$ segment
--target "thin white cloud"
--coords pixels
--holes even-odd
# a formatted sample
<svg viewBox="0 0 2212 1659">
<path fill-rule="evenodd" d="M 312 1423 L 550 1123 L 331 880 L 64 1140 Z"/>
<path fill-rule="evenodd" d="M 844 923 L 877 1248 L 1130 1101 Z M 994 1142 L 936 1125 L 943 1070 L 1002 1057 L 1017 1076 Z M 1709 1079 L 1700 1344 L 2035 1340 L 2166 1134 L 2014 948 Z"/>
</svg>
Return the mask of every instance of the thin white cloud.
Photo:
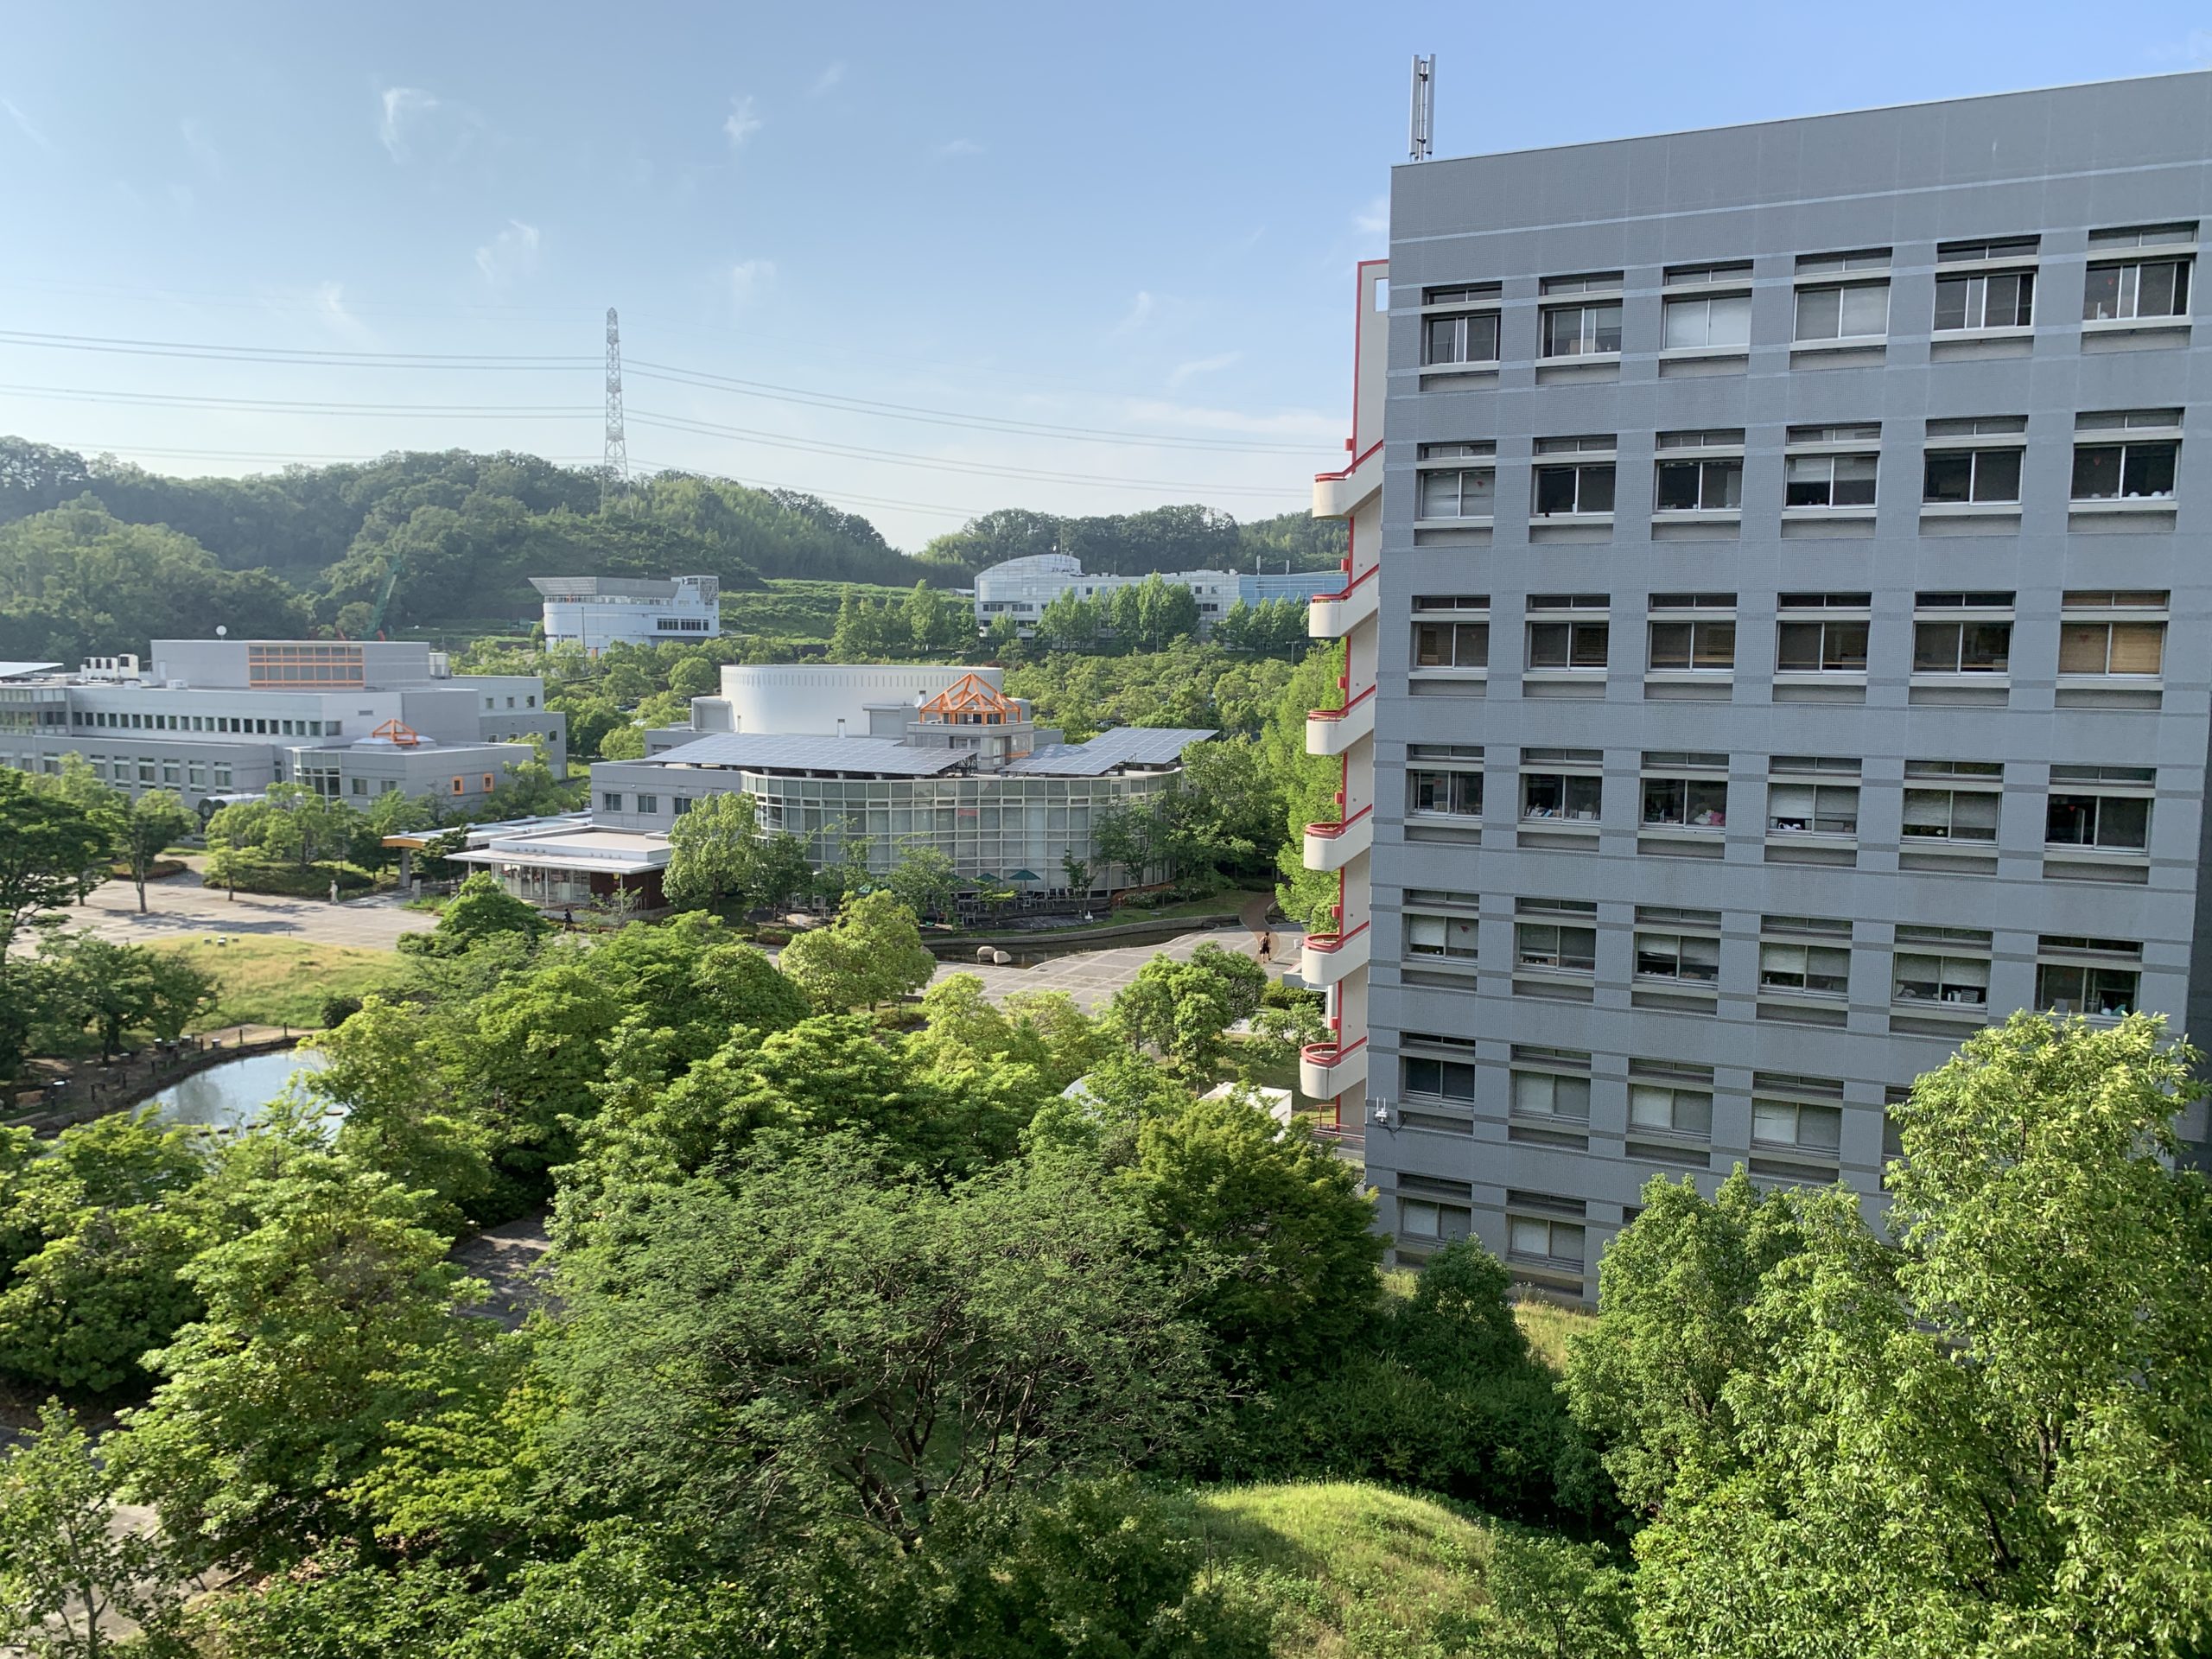
<svg viewBox="0 0 2212 1659">
<path fill-rule="evenodd" d="M 1168 376 L 1166 385 L 1170 391 L 1177 390 L 1187 380 L 1196 376 L 1217 372 L 1232 366 L 1242 359 L 1243 353 L 1239 351 L 1230 351 L 1185 362 L 1177 365 Z"/>
<path fill-rule="evenodd" d="M 1128 308 L 1113 330 L 1115 335 L 1126 335 L 1141 331 L 1151 321 L 1158 308 L 1158 302 L 1149 290 L 1140 290 L 1134 297 Z"/>
<path fill-rule="evenodd" d="M 222 170 L 221 156 L 203 124 L 194 118 L 184 118 L 180 124 L 180 131 L 187 150 L 201 171 L 211 179 L 220 177 Z"/>
<path fill-rule="evenodd" d="M 775 280 L 776 268 L 772 261 L 754 257 L 737 263 L 731 269 L 729 278 L 731 296 L 734 307 L 740 309 L 747 308 L 760 298 Z"/>
<path fill-rule="evenodd" d="M 0 111 L 3 111 L 21 133 L 40 149 L 52 153 L 55 147 L 27 113 L 11 100 L 0 97 Z"/>
<path fill-rule="evenodd" d="M 809 97 L 821 97 L 842 84 L 846 73 L 846 64 L 842 60 L 836 60 L 828 65 L 815 79 L 809 88 Z"/>
<path fill-rule="evenodd" d="M 535 273 L 541 236 L 537 227 L 512 218 L 489 242 L 475 250 L 475 264 L 487 284 L 498 290 Z"/>
<path fill-rule="evenodd" d="M 1356 230 L 1363 234 L 1372 235 L 1387 233 L 1389 227 L 1388 195 L 1377 195 L 1363 209 L 1354 214 L 1352 222 Z"/>
<path fill-rule="evenodd" d="M 420 88 L 394 86 L 381 90 L 378 137 L 394 162 L 404 162 L 410 156 L 409 131 L 441 106 L 438 99 Z"/>
<path fill-rule="evenodd" d="M 2166 42 L 2152 47 L 2149 54 L 2153 60 L 2183 63 L 2191 67 L 2202 67 L 2212 62 L 2212 29 L 2193 29 L 2178 42 Z"/>
<path fill-rule="evenodd" d="M 938 146 L 933 153 L 939 160 L 950 160 L 985 153 L 986 147 L 978 142 L 964 137 L 958 137 Z"/>
<path fill-rule="evenodd" d="M 749 96 L 733 99 L 730 111 L 723 124 L 723 130 L 733 150 L 740 149 L 765 125 L 765 119 L 758 113 L 754 99 Z"/>
<path fill-rule="evenodd" d="M 372 338 L 370 330 L 346 306 L 341 283 L 326 280 L 311 290 L 310 296 L 315 314 L 322 323 L 334 333 L 351 341 L 362 341 Z"/>
</svg>

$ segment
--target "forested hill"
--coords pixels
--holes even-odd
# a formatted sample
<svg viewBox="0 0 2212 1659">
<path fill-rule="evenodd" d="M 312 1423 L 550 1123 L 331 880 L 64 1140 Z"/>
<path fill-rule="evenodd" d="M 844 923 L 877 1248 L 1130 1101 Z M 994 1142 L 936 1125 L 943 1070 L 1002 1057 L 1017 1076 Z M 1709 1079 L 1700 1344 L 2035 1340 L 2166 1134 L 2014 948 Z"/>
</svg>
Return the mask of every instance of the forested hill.
<svg viewBox="0 0 2212 1659">
<path fill-rule="evenodd" d="M 143 650 L 152 633 L 205 632 L 221 620 L 235 632 L 266 635 L 332 627 L 359 632 L 395 563 L 402 569 L 385 626 L 462 627 L 524 618 L 537 607 L 530 576 L 715 575 L 734 593 L 772 577 L 946 588 L 963 586 L 982 565 L 1058 545 L 1097 570 L 1141 573 L 1211 567 L 1325 568 L 1342 530 L 1295 513 L 1246 525 L 1202 506 L 1173 506 L 1097 519 L 1014 512 L 988 513 L 912 556 L 892 546 L 869 521 L 811 496 L 677 472 L 639 480 L 610 511 L 601 512 L 599 473 L 512 453 L 399 451 L 379 459 L 236 478 L 172 478 L 115 460 L 0 436 L 0 657 L 74 659 L 83 654 Z"/>
</svg>

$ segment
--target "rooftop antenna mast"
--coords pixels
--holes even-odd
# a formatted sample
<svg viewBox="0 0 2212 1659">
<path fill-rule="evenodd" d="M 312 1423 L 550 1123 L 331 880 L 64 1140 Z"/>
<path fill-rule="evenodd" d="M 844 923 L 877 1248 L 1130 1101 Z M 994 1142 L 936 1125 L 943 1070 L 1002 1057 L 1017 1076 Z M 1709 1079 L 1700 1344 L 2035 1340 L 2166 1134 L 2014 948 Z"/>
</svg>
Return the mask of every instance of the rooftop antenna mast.
<svg viewBox="0 0 2212 1659">
<path fill-rule="evenodd" d="M 1409 160 L 1416 163 L 1432 158 L 1434 86 L 1437 60 L 1435 54 L 1416 55 L 1412 60 L 1411 99 L 1409 130 Z"/>
<path fill-rule="evenodd" d="M 619 321 L 616 309 L 610 306 L 606 317 L 606 409 L 601 505 L 603 513 L 610 499 L 626 493 L 629 479 L 624 410 Z"/>
</svg>

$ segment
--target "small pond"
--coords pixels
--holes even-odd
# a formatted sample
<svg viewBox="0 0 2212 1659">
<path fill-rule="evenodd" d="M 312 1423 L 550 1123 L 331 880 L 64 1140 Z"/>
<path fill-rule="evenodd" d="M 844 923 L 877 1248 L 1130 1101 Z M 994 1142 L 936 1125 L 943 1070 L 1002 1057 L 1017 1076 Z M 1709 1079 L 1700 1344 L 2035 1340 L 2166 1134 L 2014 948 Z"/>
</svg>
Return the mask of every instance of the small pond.
<svg viewBox="0 0 2212 1659">
<path fill-rule="evenodd" d="M 233 1129 L 257 1120 L 268 1103 L 283 1095 L 288 1079 L 295 1071 L 321 1069 L 321 1054 L 309 1049 L 257 1054 L 226 1061 L 191 1075 L 153 1096 L 144 1104 L 154 1106 L 162 1122 Z"/>
</svg>

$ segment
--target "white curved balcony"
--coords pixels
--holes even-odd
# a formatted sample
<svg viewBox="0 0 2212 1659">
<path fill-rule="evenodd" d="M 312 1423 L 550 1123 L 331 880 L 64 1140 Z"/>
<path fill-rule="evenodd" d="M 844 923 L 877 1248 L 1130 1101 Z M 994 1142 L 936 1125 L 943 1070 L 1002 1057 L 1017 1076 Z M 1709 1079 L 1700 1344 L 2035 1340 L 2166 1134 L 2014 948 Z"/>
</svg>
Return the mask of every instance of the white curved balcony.
<svg viewBox="0 0 2212 1659">
<path fill-rule="evenodd" d="M 1310 823 L 1304 828 L 1303 860 L 1305 868 L 1316 871 L 1333 871 L 1344 868 L 1355 858 L 1371 849 L 1373 839 L 1372 807 L 1368 805 L 1345 820 Z"/>
<path fill-rule="evenodd" d="M 1344 518 L 1382 487 L 1382 444 L 1379 440 L 1340 472 L 1317 474 L 1313 482 L 1313 513 L 1315 518 Z"/>
<path fill-rule="evenodd" d="M 1365 1082 L 1368 1073 L 1368 1040 L 1364 1033 L 1351 1042 L 1330 1041 L 1304 1046 L 1300 1055 L 1300 1088 L 1307 1096 L 1327 1100 Z"/>
<path fill-rule="evenodd" d="M 1309 711 L 1306 727 L 1306 750 L 1309 754 L 1326 756 L 1342 755 L 1362 740 L 1371 736 L 1375 728 L 1376 688 L 1370 686 L 1341 709 Z"/>
<path fill-rule="evenodd" d="M 1300 978 L 1310 987 L 1325 989 L 1369 965 L 1371 949 L 1371 931 L 1368 923 L 1363 922 L 1346 933 L 1306 934 L 1301 946 Z"/>
<path fill-rule="evenodd" d="M 1320 640 L 1344 638 L 1362 622 L 1376 616 L 1379 606 L 1379 566 L 1371 566 L 1338 594 L 1317 595 L 1309 602 L 1308 636 Z"/>
</svg>

